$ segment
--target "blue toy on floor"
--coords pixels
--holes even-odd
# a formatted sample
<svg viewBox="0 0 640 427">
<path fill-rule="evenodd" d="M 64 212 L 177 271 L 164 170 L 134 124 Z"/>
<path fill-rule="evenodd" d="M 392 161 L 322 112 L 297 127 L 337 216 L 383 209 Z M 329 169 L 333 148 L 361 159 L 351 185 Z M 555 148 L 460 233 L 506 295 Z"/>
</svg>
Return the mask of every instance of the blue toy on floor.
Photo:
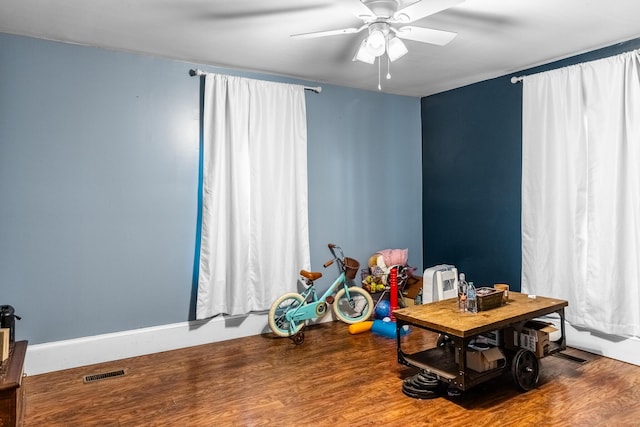
<svg viewBox="0 0 640 427">
<path fill-rule="evenodd" d="M 375 308 L 375 314 L 376 318 L 381 319 L 390 316 L 390 304 L 388 300 L 383 299 L 378 302 Z"/>
<path fill-rule="evenodd" d="M 372 332 L 385 337 L 390 338 L 396 338 L 396 322 L 386 321 L 376 319 L 373 323 L 371 330 Z M 408 334 L 410 330 L 408 326 L 404 326 L 401 331 L 401 336 Z"/>
</svg>

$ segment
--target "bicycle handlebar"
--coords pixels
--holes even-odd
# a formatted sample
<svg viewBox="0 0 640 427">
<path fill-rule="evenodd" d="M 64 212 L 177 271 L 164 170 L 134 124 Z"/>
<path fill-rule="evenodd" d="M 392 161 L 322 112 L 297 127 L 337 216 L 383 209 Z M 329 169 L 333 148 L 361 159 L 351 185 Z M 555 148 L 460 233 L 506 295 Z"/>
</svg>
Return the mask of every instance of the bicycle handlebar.
<svg viewBox="0 0 640 427">
<path fill-rule="evenodd" d="M 334 258 L 332 260 L 328 261 L 324 264 L 325 269 L 326 268 L 331 265 L 337 260 L 339 263 L 340 268 L 343 269 L 344 257 L 341 247 L 335 244 L 329 242 L 328 247 L 329 249 Z M 339 254 L 336 253 L 336 248 L 339 252 Z"/>
</svg>

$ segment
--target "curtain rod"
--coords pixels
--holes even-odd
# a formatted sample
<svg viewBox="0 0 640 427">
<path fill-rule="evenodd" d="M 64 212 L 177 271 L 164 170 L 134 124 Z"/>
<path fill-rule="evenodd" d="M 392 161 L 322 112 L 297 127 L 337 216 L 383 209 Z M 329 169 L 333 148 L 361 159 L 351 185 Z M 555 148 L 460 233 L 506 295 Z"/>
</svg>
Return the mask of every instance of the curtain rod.
<svg viewBox="0 0 640 427">
<path fill-rule="evenodd" d="M 526 76 L 514 76 L 512 77 L 511 78 L 511 83 L 514 84 L 520 82 L 522 82 Z M 640 55 L 640 49 L 636 49 L 628 52 L 625 52 L 617 55 L 609 56 L 611 57 L 625 54 L 626 53 L 634 53 L 638 55 Z M 580 63 L 574 65 L 578 65 L 583 63 L 585 62 Z M 606 59 L 607 57 L 603 58 L 600 59 Z M 594 62 L 592 61 L 586 61 L 589 62 Z M 597 61 L 598 59 L 594 60 Z"/>
<path fill-rule="evenodd" d="M 193 69 L 189 70 L 189 75 L 193 77 L 194 76 L 203 76 L 209 74 L 211 74 L 206 72 L 199 69 Z M 322 91 L 322 87 L 320 86 L 314 87 L 304 86 L 304 89 L 312 91 L 316 93 L 320 93 Z"/>
</svg>

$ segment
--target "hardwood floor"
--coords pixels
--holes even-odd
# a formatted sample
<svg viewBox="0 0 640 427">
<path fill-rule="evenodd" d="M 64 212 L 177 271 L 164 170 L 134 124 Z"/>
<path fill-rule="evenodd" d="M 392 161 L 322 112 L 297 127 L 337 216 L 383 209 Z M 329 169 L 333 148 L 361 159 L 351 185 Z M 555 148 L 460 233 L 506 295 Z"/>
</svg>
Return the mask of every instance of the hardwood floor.
<svg viewBox="0 0 640 427">
<path fill-rule="evenodd" d="M 395 341 L 368 332 L 350 336 L 345 323 L 331 322 L 307 328 L 304 343 L 297 347 L 288 339 L 267 334 L 24 378 L 27 403 L 24 426 L 382 426 L 557 426 L 640 426 L 640 367 L 571 349 L 566 351 L 588 360 L 583 364 L 553 356 L 541 359 L 539 387 L 526 393 L 519 391 L 508 373 L 493 381 L 484 383 L 456 398 L 446 397 L 424 400 L 407 397 L 402 393 L 402 380 L 418 371 L 397 364 Z M 125 369 L 126 375 L 88 383 L 83 382 L 83 376 Z M 436 335 L 415 329 L 411 333 L 413 342 L 430 346 L 435 345 Z"/>
</svg>

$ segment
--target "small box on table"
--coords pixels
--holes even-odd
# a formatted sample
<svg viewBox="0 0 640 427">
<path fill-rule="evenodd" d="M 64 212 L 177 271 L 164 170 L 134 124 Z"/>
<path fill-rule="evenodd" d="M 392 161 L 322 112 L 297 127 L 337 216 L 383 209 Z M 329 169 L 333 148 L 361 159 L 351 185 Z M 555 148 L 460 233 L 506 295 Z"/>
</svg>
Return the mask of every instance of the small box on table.
<svg viewBox="0 0 640 427">
<path fill-rule="evenodd" d="M 488 287 L 481 287 L 476 290 L 476 295 L 477 301 L 478 311 L 485 311 L 502 306 L 504 292 L 501 290 Z"/>
</svg>

